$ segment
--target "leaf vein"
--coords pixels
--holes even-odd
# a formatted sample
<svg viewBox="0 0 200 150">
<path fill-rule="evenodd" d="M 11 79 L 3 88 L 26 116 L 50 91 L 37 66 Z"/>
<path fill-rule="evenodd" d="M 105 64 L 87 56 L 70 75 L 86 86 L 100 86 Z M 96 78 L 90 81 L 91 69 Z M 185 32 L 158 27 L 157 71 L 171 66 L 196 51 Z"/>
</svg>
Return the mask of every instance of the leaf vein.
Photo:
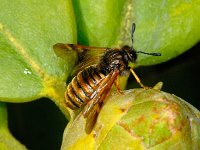
<svg viewBox="0 0 200 150">
<path fill-rule="evenodd" d="M 40 76 L 44 76 L 45 73 L 43 72 L 41 68 L 36 62 L 37 61 L 32 60 L 34 59 L 30 57 L 26 50 L 17 40 L 5 26 L 1 23 L 0 24 L 0 32 L 4 33 L 3 34 L 10 42 L 15 47 L 17 52 L 23 56 L 27 63 L 31 65 L 34 71 Z"/>
</svg>

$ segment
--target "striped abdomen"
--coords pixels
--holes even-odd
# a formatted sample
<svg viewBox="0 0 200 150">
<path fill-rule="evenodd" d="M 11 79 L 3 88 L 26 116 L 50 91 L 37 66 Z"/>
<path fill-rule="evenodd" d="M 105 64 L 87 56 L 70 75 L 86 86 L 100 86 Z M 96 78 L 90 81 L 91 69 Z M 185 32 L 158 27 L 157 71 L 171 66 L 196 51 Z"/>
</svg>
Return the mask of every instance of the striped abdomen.
<svg viewBox="0 0 200 150">
<path fill-rule="evenodd" d="M 92 67 L 89 67 L 80 72 L 75 76 L 67 87 L 67 89 L 65 95 L 65 99 L 68 107 L 69 107 L 72 109 L 76 109 L 81 107 L 82 105 L 87 103 L 90 99 L 91 94 L 97 89 L 98 85 L 105 77 L 105 75 L 98 71 L 97 70 L 95 67 L 91 66 Z"/>
</svg>

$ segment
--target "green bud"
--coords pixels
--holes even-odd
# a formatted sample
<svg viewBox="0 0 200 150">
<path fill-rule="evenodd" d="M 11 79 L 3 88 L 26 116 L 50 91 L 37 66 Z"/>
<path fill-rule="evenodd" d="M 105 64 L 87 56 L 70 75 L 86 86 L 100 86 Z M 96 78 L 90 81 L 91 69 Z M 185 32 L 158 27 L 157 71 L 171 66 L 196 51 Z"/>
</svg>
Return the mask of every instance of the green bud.
<svg viewBox="0 0 200 150">
<path fill-rule="evenodd" d="M 85 131 L 85 121 L 81 112 L 75 120 L 70 122 L 65 130 L 62 145 L 62 150 L 77 149 L 103 149 L 101 150 L 110 149 L 118 150 L 127 149 L 134 149 L 138 150 L 149 149 L 153 150 L 174 149 L 182 149 L 187 150 L 196 149 L 200 149 L 200 112 L 195 108 L 177 96 L 159 90 L 160 84 L 158 84 L 155 88 L 146 90 L 144 89 L 133 89 L 124 91 L 123 94 L 116 92 L 112 92 L 106 99 L 97 119 L 97 121 L 91 133 L 87 134 Z"/>
</svg>

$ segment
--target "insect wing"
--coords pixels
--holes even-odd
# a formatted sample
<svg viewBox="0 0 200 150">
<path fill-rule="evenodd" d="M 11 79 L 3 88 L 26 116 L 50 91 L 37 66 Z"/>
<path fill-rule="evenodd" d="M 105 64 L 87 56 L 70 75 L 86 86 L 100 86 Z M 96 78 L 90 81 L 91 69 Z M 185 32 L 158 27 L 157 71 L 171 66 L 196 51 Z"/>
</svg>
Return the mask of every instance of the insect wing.
<svg viewBox="0 0 200 150">
<path fill-rule="evenodd" d="M 76 75 L 77 73 L 90 66 L 94 65 L 94 66 L 99 63 L 99 60 L 103 54 L 104 54 L 107 49 L 108 51 L 108 48 L 94 47 L 78 45 L 74 45 L 74 48 L 79 52 L 78 54 L 79 58 L 79 62 L 77 66 L 74 69 L 72 73 L 72 75 Z"/>
<path fill-rule="evenodd" d="M 99 59 L 105 52 L 105 51 L 109 49 L 105 47 L 96 47 L 86 46 L 75 44 L 66 44 L 58 43 L 53 46 L 54 51 L 58 57 L 65 59 L 69 58 L 70 54 L 71 56 L 73 52 L 76 52 L 78 58 L 78 62 L 76 66 L 72 72 L 72 75 L 76 75 L 79 72 L 88 67 L 92 65 L 97 65 L 95 64 L 99 63 Z"/>
<path fill-rule="evenodd" d="M 85 130 L 87 134 L 91 133 L 92 130 L 97 120 L 98 114 L 101 108 L 100 103 L 99 103 L 95 104 L 95 105 L 88 116 L 87 115 Z"/>
<path fill-rule="evenodd" d="M 108 94 L 110 90 L 111 87 L 119 74 L 119 72 L 118 71 L 114 71 L 111 73 L 103 80 L 101 82 L 97 89 L 96 89 L 94 93 L 91 94 L 91 98 L 92 98 L 86 105 L 83 110 L 83 116 L 87 119 L 86 122 L 86 132 L 89 133 L 91 132 L 96 122 L 97 117 L 99 112 L 101 108 L 102 103 Z"/>
<path fill-rule="evenodd" d="M 58 43 L 54 45 L 53 48 L 56 55 L 61 58 L 66 59 L 68 58 L 66 57 L 68 57 L 74 52 L 73 48 L 73 44 L 66 44 Z"/>
</svg>

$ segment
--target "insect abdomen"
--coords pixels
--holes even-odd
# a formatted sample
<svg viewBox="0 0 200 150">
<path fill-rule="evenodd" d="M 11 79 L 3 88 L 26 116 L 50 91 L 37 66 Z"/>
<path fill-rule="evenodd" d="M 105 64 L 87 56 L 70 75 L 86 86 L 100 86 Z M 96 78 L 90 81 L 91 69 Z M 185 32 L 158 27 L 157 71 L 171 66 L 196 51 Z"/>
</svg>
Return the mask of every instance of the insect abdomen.
<svg viewBox="0 0 200 150">
<path fill-rule="evenodd" d="M 79 108 L 84 104 L 86 104 L 89 100 L 90 102 L 90 97 L 91 95 L 96 89 L 101 80 L 106 76 L 101 73 L 102 72 L 96 71 L 98 70 L 94 67 L 92 66 L 78 73 L 72 80 L 67 87 L 66 93 L 65 94 L 65 98 L 67 106 L 71 108 L 71 109 L 75 109 Z"/>
</svg>

